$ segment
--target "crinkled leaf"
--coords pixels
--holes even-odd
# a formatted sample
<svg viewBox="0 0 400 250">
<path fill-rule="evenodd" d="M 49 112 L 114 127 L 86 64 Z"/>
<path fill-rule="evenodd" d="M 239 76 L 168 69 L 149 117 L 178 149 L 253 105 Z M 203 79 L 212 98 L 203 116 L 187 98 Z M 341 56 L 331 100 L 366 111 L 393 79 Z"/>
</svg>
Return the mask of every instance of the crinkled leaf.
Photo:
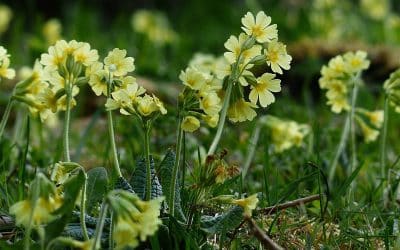
<svg viewBox="0 0 400 250">
<path fill-rule="evenodd" d="M 127 191 L 131 193 L 135 193 L 132 187 L 129 183 L 125 178 L 121 176 L 122 177 L 118 177 L 117 181 L 116 179 L 115 187 L 113 188 L 118 189 L 119 189 Z"/>
<path fill-rule="evenodd" d="M 207 233 L 212 234 L 224 232 L 231 230 L 237 227 L 242 222 L 243 218 L 243 208 L 239 206 L 236 206 L 232 208 L 227 212 L 218 216 L 212 217 L 214 216 L 202 216 L 201 219 L 201 229 Z"/>
<path fill-rule="evenodd" d="M 135 170 L 133 175 L 132 182 L 133 189 L 141 199 L 145 199 L 146 179 L 146 162 L 144 157 L 142 157 L 137 161 Z M 151 180 L 152 178 L 151 184 L 152 182 L 151 191 L 151 199 L 153 199 L 163 195 L 163 191 L 155 171 L 153 157 L 150 156 Z"/>
<path fill-rule="evenodd" d="M 87 205 L 86 210 L 90 213 L 95 205 L 97 203 L 101 201 L 103 197 L 107 190 L 108 182 L 108 177 L 106 169 L 102 167 L 98 167 L 92 169 L 87 172 L 88 179 L 87 180 L 86 195 L 87 201 Z"/>
<path fill-rule="evenodd" d="M 161 180 L 161 183 L 167 202 L 170 198 L 170 190 L 172 178 L 172 174 L 176 156 L 173 150 L 169 149 L 166 154 L 162 162 L 160 163 L 159 172 Z M 181 201 L 180 188 L 181 188 L 178 183 L 180 183 L 178 179 L 177 182 L 175 190 L 175 215 L 179 221 L 186 221 L 181 205 Z"/>
</svg>

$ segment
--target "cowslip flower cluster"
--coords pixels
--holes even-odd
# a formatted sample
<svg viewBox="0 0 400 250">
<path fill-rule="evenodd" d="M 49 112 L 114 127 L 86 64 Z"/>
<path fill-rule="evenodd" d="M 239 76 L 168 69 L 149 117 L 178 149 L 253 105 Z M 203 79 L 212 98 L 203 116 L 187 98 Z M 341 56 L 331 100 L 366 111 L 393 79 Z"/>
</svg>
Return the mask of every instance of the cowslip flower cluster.
<svg viewBox="0 0 400 250">
<path fill-rule="evenodd" d="M 252 211 L 256 208 L 259 201 L 257 194 L 254 194 L 250 196 L 249 197 L 235 200 L 234 199 L 231 203 L 239 206 L 243 208 L 244 210 L 244 211 L 243 215 L 246 216 L 251 217 L 252 213 Z"/>
<path fill-rule="evenodd" d="M 108 196 L 109 203 L 116 216 L 116 221 L 113 234 L 114 240 L 116 245 L 116 249 L 124 249 L 127 247 L 137 247 L 140 241 L 145 241 L 148 236 L 152 236 L 158 229 L 159 225 L 163 223 L 159 217 L 160 215 L 161 204 L 163 200 L 163 196 L 149 201 L 143 201 L 134 194 L 121 190 L 113 191 L 119 194 L 118 195 L 112 194 Z"/>
<path fill-rule="evenodd" d="M 29 195 L 28 195 L 27 199 L 18 202 L 14 204 L 10 207 L 10 214 L 13 214 L 16 218 L 16 224 L 22 226 L 27 227 L 31 226 L 36 227 L 48 223 L 54 219 L 52 212 L 59 208 L 62 204 L 62 198 L 57 195 L 55 185 L 42 174 L 39 173 L 33 181 L 32 181 Z M 37 189 L 40 192 L 37 194 L 33 194 Z"/>
<path fill-rule="evenodd" d="M 195 132 L 200 126 L 200 118 L 211 127 L 216 127 L 218 123 L 220 109 L 221 111 L 222 103 L 221 98 L 219 94 L 222 87 L 222 81 L 216 77 L 215 67 L 216 59 L 210 55 L 196 54 L 194 58 L 189 63 L 189 67 L 180 73 L 179 77 L 185 87 L 179 97 L 181 115 L 183 119 L 181 126 L 182 129 L 187 132 Z"/>
<path fill-rule="evenodd" d="M 380 130 L 383 124 L 384 117 L 384 113 L 383 110 L 381 110 L 369 111 L 361 108 L 357 108 L 356 110 L 356 114 L 355 118 L 360 128 L 364 138 L 364 141 L 367 143 L 375 141 L 378 138 Z"/>
<path fill-rule="evenodd" d="M 68 95 L 70 99 L 69 105 L 71 108 L 76 105 L 75 97 L 79 92 L 79 87 L 87 82 L 93 71 L 93 67 L 98 59 L 98 54 L 97 50 L 91 49 L 89 44 L 83 42 L 59 40 L 54 46 L 50 46 L 47 53 L 42 54 L 40 60 L 35 63 L 34 67 L 31 71 L 25 70 L 26 79 L 21 82 L 16 86 L 16 90 L 14 98 L 27 104 L 31 113 L 40 117 L 42 121 L 46 120 L 52 113 L 67 109 L 67 103 Z"/>
<path fill-rule="evenodd" d="M 228 118 L 233 122 L 242 122 L 248 120 L 252 120 L 257 114 L 255 110 L 259 105 L 264 108 L 276 101 L 273 93 L 281 91 L 280 80 L 275 78 L 277 74 L 282 74 L 284 70 L 290 69 L 290 65 L 292 58 L 286 51 L 286 45 L 278 41 L 278 32 L 276 24 L 271 24 L 271 18 L 261 11 L 255 16 L 249 12 L 242 18 L 242 29 L 244 32 L 237 37 L 232 35 L 224 45 L 228 51 L 224 53 L 225 60 L 221 60 L 217 67 L 219 79 L 226 79 L 226 77 L 234 84 L 228 112 Z M 252 67 L 257 64 L 264 64 L 270 67 L 271 72 L 267 72 L 257 77 L 252 73 Z M 247 100 L 244 96 L 244 93 L 250 92 Z M 245 87 L 249 87 L 250 91 L 244 90 Z"/>
<path fill-rule="evenodd" d="M 10 58 L 9 60 L 10 55 L 8 54 L 6 49 L 2 46 L 0 46 L 0 79 L 6 78 L 7 79 L 13 79 L 15 76 L 15 70 L 11 68 L 9 68 L 10 64 Z"/>
<path fill-rule="evenodd" d="M 383 87 L 385 91 L 385 93 L 390 102 L 391 106 L 393 106 L 394 107 L 396 112 L 400 113 L 400 69 L 398 69 L 390 75 L 389 79 L 387 79 L 384 83 Z"/>
<path fill-rule="evenodd" d="M 138 10 L 133 14 L 131 22 L 132 27 L 135 32 L 140 33 L 146 36 L 148 40 L 154 43 L 159 45 L 163 45 L 168 44 L 173 42 L 177 39 L 177 35 L 174 30 L 170 26 L 170 24 L 168 20 L 162 13 L 154 11 L 144 10 Z"/>
<path fill-rule="evenodd" d="M 348 52 L 343 55 L 339 55 L 333 58 L 329 61 L 327 66 L 323 65 L 321 72 L 322 77 L 319 80 L 320 89 L 327 89 L 326 96 L 328 100 L 327 104 L 331 107 L 332 112 L 337 113 L 341 113 L 343 110 L 347 112 L 350 108 L 350 101 L 349 103 L 351 89 L 354 85 L 355 78 L 360 76 L 361 72 L 369 67 L 370 62 L 367 58 L 366 52 L 362 51 L 355 52 Z"/>
<path fill-rule="evenodd" d="M 109 52 L 107 57 L 104 60 L 104 64 L 100 63 L 96 64 L 96 66 L 99 70 L 90 77 L 89 83 L 96 95 L 105 95 L 108 97 L 105 107 L 109 110 L 119 109 L 121 114 L 128 115 L 136 114 L 140 117 L 149 117 L 160 113 L 164 114 L 168 113 L 163 104 L 154 94 L 152 95 L 147 94 L 145 89 L 137 84 L 135 77 L 126 75 L 135 69 L 133 57 L 126 57 L 127 51 L 116 48 Z"/>
<path fill-rule="evenodd" d="M 273 116 L 267 116 L 265 120 L 265 125 L 270 129 L 271 139 L 274 146 L 274 151 L 278 153 L 282 152 L 289 149 L 293 147 L 300 147 L 303 143 L 305 137 L 309 134 L 311 129 L 309 125 L 305 124 L 300 124 L 294 121 L 283 120 Z"/>
<path fill-rule="evenodd" d="M 355 84 L 359 84 L 357 81 L 363 70 L 365 70 L 369 67 L 370 62 L 367 58 L 367 53 L 363 51 L 358 51 L 354 52 L 348 52 L 343 55 L 339 55 L 330 60 L 327 66 L 323 66 L 321 72 L 322 77 L 319 80 L 320 87 L 327 90 L 326 95 L 328 100 L 327 104 L 331 106 L 332 113 L 340 113 L 343 111 L 349 112 L 351 108 L 350 101 L 352 96 L 351 89 L 354 88 Z M 383 110 L 370 111 L 360 108 L 355 108 L 355 119 L 364 137 L 365 142 L 371 142 L 376 140 L 383 122 Z M 387 81 L 386 86 L 391 85 Z M 388 89 L 388 86 L 383 88 Z"/>
</svg>

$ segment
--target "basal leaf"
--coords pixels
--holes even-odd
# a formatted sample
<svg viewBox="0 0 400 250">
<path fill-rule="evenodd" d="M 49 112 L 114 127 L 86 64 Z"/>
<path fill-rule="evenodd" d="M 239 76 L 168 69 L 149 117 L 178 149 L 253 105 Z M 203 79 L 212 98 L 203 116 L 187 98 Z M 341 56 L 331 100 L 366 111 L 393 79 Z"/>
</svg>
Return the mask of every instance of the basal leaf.
<svg viewBox="0 0 400 250">
<path fill-rule="evenodd" d="M 92 169 L 87 172 L 87 177 L 88 175 L 87 182 L 86 192 L 87 204 L 86 202 L 87 207 L 86 208 L 89 213 L 93 208 L 95 204 L 101 201 L 103 197 L 107 190 L 108 182 L 108 177 L 106 169 L 102 167 L 98 167 Z"/>
<path fill-rule="evenodd" d="M 221 215 L 213 217 L 214 216 L 202 216 L 201 221 L 201 229 L 206 232 L 210 234 L 225 232 L 229 230 L 231 230 L 235 228 L 242 222 L 243 218 L 243 210 L 240 206 L 236 206 L 232 208 L 227 212 Z"/>
<path fill-rule="evenodd" d="M 146 162 L 144 157 L 142 157 L 137 161 L 135 170 L 133 175 L 132 182 L 133 189 L 141 199 L 145 199 L 146 179 Z M 152 178 L 151 195 L 151 199 L 158 197 L 163 195 L 162 187 L 161 186 L 155 171 L 153 157 L 150 156 L 151 178 Z"/>
<path fill-rule="evenodd" d="M 169 200 L 170 194 L 170 189 L 173 169 L 176 157 L 174 151 L 169 149 L 163 160 L 160 165 L 159 170 L 160 177 L 161 179 L 161 183 L 164 193 L 165 197 L 166 195 L 166 200 Z M 181 205 L 180 187 L 178 183 L 180 183 L 178 179 L 175 191 L 175 214 L 178 220 L 182 221 L 186 221 Z"/>
</svg>

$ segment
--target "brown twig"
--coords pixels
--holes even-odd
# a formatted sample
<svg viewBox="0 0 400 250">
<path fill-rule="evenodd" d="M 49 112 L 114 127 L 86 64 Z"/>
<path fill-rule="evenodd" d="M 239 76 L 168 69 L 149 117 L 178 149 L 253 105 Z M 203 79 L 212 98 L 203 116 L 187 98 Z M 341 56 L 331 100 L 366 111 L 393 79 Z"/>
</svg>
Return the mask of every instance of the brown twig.
<svg viewBox="0 0 400 250">
<path fill-rule="evenodd" d="M 283 250 L 283 248 L 276 243 L 259 227 L 251 217 L 245 217 L 246 222 L 247 221 L 250 228 L 256 238 L 262 243 L 265 248 L 273 250 Z"/>
<path fill-rule="evenodd" d="M 313 195 L 298 199 L 287 202 L 286 203 L 278 204 L 277 205 L 268 207 L 258 210 L 258 213 L 269 214 L 271 214 L 284 209 L 297 206 L 303 204 L 311 202 L 320 199 L 320 195 L 318 194 L 314 195 Z"/>
</svg>

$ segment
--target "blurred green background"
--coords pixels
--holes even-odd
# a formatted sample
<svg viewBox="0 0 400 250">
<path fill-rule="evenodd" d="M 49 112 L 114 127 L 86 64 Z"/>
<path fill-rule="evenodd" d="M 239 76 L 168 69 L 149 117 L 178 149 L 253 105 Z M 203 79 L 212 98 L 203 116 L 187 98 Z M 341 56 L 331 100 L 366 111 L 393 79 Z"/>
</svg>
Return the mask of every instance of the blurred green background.
<svg viewBox="0 0 400 250">
<path fill-rule="evenodd" d="M 280 39 L 288 45 L 288 49 L 294 58 L 292 74 L 300 73 L 304 80 L 318 73 L 320 67 L 328 58 L 345 50 L 359 48 L 369 50 L 372 60 L 382 64 L 381 72 L 377 72 L 378 78 L 383 76 L 398 65 L 398 60 L 392 61 L 398 50 L 392 48 L 400 43 L 400 5 L 392 0 L 261 0 L 201 0 L 163 0 L 117 1 L 105 0 L 73 1 L 59 0 L 53 1 L 9 0 L 1 2 L 0 18 L 1 44 L 7 48 L 12 56 L 12 64 L 17 68 L 26 65 L 31 65 L 40 54 L 45 51 L 57 36 L 68 40 L 73 39 L 88 42 L 104 56 L 109 50 L 115 47 L 124 48 L 136 58 L 137 74 L 165 80 L 176 80 L 180 70 L 184 68 L 195 52 L 211 53 L 217 55 L 224 53 L 223 44 L 230 35 L 237 35 L 240 31 L 240 18 L 248 11 L 256 12 L 262 10 L 272 17 L 272 21 L 278 25 Z M 5 25 L 7 17 L 5 9 L 9 11 L 9 24 Z"/>
</svg>

